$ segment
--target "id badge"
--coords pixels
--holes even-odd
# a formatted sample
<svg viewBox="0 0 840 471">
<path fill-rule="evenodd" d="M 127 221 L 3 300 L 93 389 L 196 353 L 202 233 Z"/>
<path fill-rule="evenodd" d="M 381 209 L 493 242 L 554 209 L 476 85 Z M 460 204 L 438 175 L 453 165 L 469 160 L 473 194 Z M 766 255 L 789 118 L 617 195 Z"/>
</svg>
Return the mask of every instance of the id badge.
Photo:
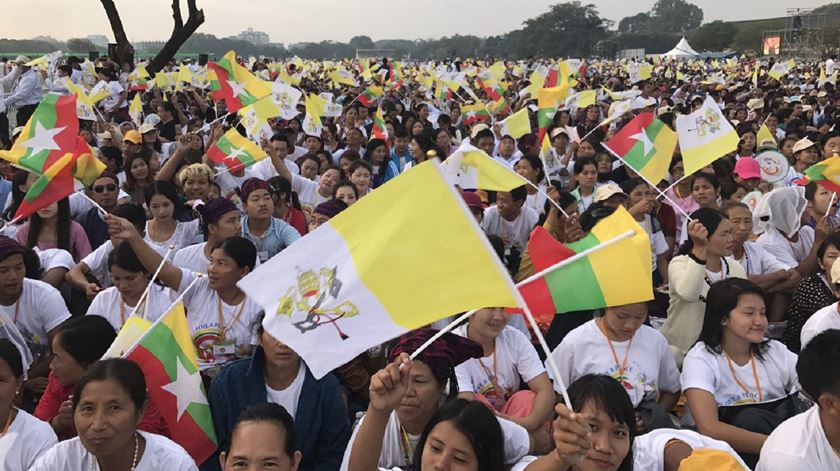
<svg viewBox="0 0 840 471">
<path fill-rule="evenodd" d="M 264 263 L 269 259 L 269 255 L 268 251 L 260 251 L 258 252 L 257 253 L 257 257 L 260 261 L 260 263 Z"/>
<path fill-rule="evenodd" d="M 236 351 L 236 347 L 234 341 L 217 341 L 213 346 L 213 352 L 214 356 L 226 356 L 235 355 Z"/>
</svg>

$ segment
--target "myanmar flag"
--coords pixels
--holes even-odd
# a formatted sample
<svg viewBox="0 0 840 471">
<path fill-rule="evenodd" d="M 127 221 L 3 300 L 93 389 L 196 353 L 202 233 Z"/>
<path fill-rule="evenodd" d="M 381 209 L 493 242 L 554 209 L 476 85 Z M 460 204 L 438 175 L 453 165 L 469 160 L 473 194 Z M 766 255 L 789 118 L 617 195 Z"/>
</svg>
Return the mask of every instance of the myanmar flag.
<svg viewBox="0 0 840 471">
<path fill-rule="evenodd" d="M 363 106 L 368 107 L 379 99 L 383 94 L 383 90 L 381 87 L 374 85 L 370 85 L 360 96 L 359 94 L 358 100 Z"/>
<path fill-rule="evenodd" d="M 66 153 L 49 167 L 44 174 L 39 177 L 29 189 L 14 216 L 11 223 L 24 219 L 47 206 L 71 195 L 74 191 L 74 185 L 71 173 L 74 157 L 73 153 Z"/>
<path fill-rule="evenodd" d="M 806 185 L 811 182 L 815 182 L 829 191 L 836 193 L 840 193 L 840 156 L 836 155 L 817 163 L 805 170 L 805 177 L 794 182 L 801 185 Z"/>
<path fill-rule="evenodd" d="M 178 303 L 152 325 L 133 348 L 124 357 L 139 365 L 144 374 L 150 398 L 159 410 L 171 433 L 171 438 L 185 449 L 197 463 L 202 463 L 214 453 L 217 447 L 215 431 L 210 410 L 197 364 L 195 349 L 191 340 L 183 304 Z"/>
<path fill-rule="evenodd" d="M 374 116 L 371 133 L 373 138 L 383 140 L 387 142 L 389 137 L 387 128 L 385 123 L 384 118 L 383 112 L 380 106 Z"/>
<path fill-rule="evenodd" d="M 228 110 L 234 112 L 245 106 L 249 105 L 266 96 L 271 94 L 271 88 L 263 81 L 256 77 L 244 67 L 237 63 L 234 51 L 230 51 L 217 63 L 211 62 L 206 66 L 215 73 L 210 75 L 211 81 L 212 96 L 214 100 L 225 100 Z"/>
<path fill-rule="evenodd" d="M 540 89 L 537 94 L 538 109 L 537 113 L 538 135 L 538 141 L 542 142 L 544 136 L 552 123 L 557 110 L 565 98 L 568 92 L 568 84 L 560 86 Z"/>
<path fill-rule="evenodd" d="M 462 114 L 464 117 L 464 125 L 470 126 L 476 122 L 481 121 L 483 122 L 490 121 L 491 117 L 489 111 L 480 103 L 467 105 L 466 104 L 461 107 Z"/>
<path fill-rule="evenodd" d="M 38 106 L 11 149 L 7 151 L 0 151 L 0 157 L 16 166 L 42 175 L 56 162 L 67 154 L 73 152 L 79 132 L 79 123 L 76 108 L 76 95 L 65 96 L 54 93 L 48 93 Z"/>
<path fill-rule="evenodd" d="M 106 169 L 106 165 L 97 158 L 93 149 L 80 135 L 77 139 L 74 151 L 73 165 L 71 175 L 80 181 L 86 186 L 92 185 Z"/>
<path fill-rule="evenodd" d="M 266 152 L 255 143 L 244 137 L 234 128 L 228 131 L 212 145 L 206 154 L 210 159 L 218 164 L 224 164 L 233 172 L 237 172 L 262 160 L 267 157 Z"/>
<path fill-rule="evenodd" d="M 427 161 L 396 177 L 273 257 L 242 279 L 238 285 L 249 297 L 263 306 L 266 314 L 263 325 L 266 331 L 299 354 L 317 379 L 373 346 L 448 316 L 486 306 L 516 306 L 517 295 L 511 279 L 461 197 L 447 181 L 436 161 Z M 404 283 L 406 279 L 425 280 L 417 284 Z M 410 205 L 412 211 L 397 211 L 405 206 Z M 383 214 L 387 215 L 388 224 L 381 224 Z"/>
<path fill-rule="evenodd" d="M 520 293 L 537 320 L 543 323 L 557 313 L 595 309 L 647 301 L 653 298 L 652 285 L 652 259 L 649 239 L 646 232 L 623 207 L 619 207 L 612 215 L 600 221 L 583 240 L 565 245 L 557 241 L 541 226 L 533 230 L 527 247 L 537 273 L 574 256 L 582 257 L 529 283 L 519 286 Z M 615 241 L 610 245 L 584 255 L 586 251 L 594 248 L 609 241 Z"/>
<path fill-rule="evenodd" d="M 673 156 L 677 141 L 677 134 L 650 112 L 643 112 L 632 120 L 607 142 L 603 146 L 653 185 L 657 184 L 668 175 L 668 168 Z"/>
</svg>

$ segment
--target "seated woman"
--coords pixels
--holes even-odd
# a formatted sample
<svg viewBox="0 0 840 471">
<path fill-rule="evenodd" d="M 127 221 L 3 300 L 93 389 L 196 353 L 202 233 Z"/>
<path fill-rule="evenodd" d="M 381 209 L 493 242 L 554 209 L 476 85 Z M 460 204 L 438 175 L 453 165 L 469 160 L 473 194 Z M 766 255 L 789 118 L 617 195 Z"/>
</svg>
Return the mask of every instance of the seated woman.
<svg viewBox="0 0 840 471">
<path fill-rule="evenodd" d="M 112 470 L 117 469 L 140 471 L 170 470 L 175 471 L 197 471 L 197 466 L 183 448 L 165 437 L 138 430 L 146 408 L 146 382 L 142 371 L 134 362 L 123 359 L 110 359 L 97 362 L 81 378 L 73 391 L 71 408 L 72 424 L 79 433 L 78 437 L 57 444 L 39 458 L 30 471 L 74 471 L 92 469 Z"/>
<path fill-rule="evenodd" d="M 48 422 L 61 440 L 76 436 L 77 431 L 74 427 L 71 399 L 74 389 L 90 366 L 102 357 L 116 338 L 116 334 L 112 326 L 105 318 L 94 315 L 71 318 L 60 326 L 52 342 L 53 357 L 50 366 L 49 383 L 34 412 L 35 417 Z M 146 416 L 139 428 L 155 433 L 169 433 L 154 407 L 146 409 Z"/>
<path fill-rule="evenodd" d="M 680 393 L 679 372 L 666 340 L 658 331 L 644 324 L 648 314 L 648 307 L 645 302 L 620 306 L 608 307 L 595 319 L 570 332 L 552 354 L 562 376 L 563 384 L 569 384 L 588 374 L 603 374 L 615 378 L 628 393 L 636 413 L 636 424 L 639 431 L 648 431 L 660 428 L 674 428 L 668 413 L 675 407 Z M 560 394 L 559 385 L 555 380 L 555 390 Z"/>
<path fill-rule="evenodd" d="M 331 373 L 316 381 L 306 365 L 296 353 L 263 329 L 261 317 L 257 321 L 260 344 L 252 358 L 235 361 L 222 368 L 211 384 L 208 397 L 218 440 L 221 448 L 225 447 L 232 436 L 238 417 L 251 405 L 267 402 L 282 405 L 293 417 L 297 436 L 295 447 L 303 456 L 299 470 L 334 470 L 339 468 L 350 434 L 345 405 L 341 397 L 338 380 Z M 213 459 L 207 464 L 215 464 Z"/>
<path fill-rule="evenodd" d="M 792 295 L 787 314 L 787 323 L 781 340 L 793 353 L 797 353 L 801 350 L 800 335 L 803 327 L 813 314 L 825 307 L 834 304 L 838 300 L 834 292 L 830 274 L 835 261 L 840 255 L 840 234 L 832 233 L 820 245 L 817 251 L 817 257 L 820 270 L 816 273 L 806 278 L 801 282 Z"/>
<path fill-rule="evenodd" d="M 764 292 L 749 280 L 729 279 L 713 284 L 708 293 L 703 325 L 698 341 L 685 357 L 681 380 L 689 411 L 700 433 L 728 443 L 737 451 L 748 465 L 755 466 L 762 445 L 774 428 L 788 418 L 803 410 L 794 395 L 797 391 L 796 357 L 781 342 L 765 339 L 765 333 L 768 323 L 765 313 Z"/>
<path fill-rule="evenodd" d="M 174 299 L 172 292 L 168 288 L 155 284 L 149 287 L 149 292 L 141 306 L 137 307 L 141 297 L 149 285 L 150 281 L 150 273 L 144 268 L 129 244 L 121 244 L 112 250 L 108 257 L 108 268 L 113 285 L 97 294 L 91 303 L 87 311 L 88 315 L 94 314 L 106 318 L 117 332 L 121 329 L 130 315 L 136 310 L 136 315 L 153 322 L 165 313 Z"/>
<path fill-rule="evenodd" d="M 498 415 L 522 426 L 532 434 L 541 432 L 547 435 L 547 423 L 550 419 L 555 397 L 547 374 L 535 350 L 526 336 L 520 331 L 507 325 L 509 316 L 503 308 L 483 308 L 472 315 L 466 324 L 453 331 L 477 343 L 483 347 L 483 357 L 468 359 L 455 368 L 460 397 L 469 400 L 478 400 L 490 406 Z M 529 389 L 519 390 L 522 382 L 526 383 Z"/>
<path fill-rule="evenodd" d="M 19 409 L 14 406 L 15 399 L 22 385 L 25 371 L 20 348 L 7 338 L 0 338 L 0 420 L 4 424 L 0 438 L 0 469 L 9 470 L 28 470 L 42 454 L 58 442 L 56 434 L 48 424 Z"/>
<path fill-rule="evenodd" d="M 173 185 L 165 181 L 156 181 L 145 190 L 145 199 L 146 205 L 151 215 L 151 219 L 147 221 L 144 240 L 149 244 L 168 248 L 171 244 L 178 250 L 193 244 L 201 242 L 199 219 L 194 219 L 187 222 L 182 222 L 176 219 L 176 214 L 183 211 L 183 205 Z"/>
<path fill-rule="evenodd" d="M 371 399 L 367 412 L 358 422 L 345 452 L 340 470 L 356 469 L 397 468 L 411 466 L 423 448 L 420 440 L 424 431 L 433 425 L 432 418 L 440 408 L 445 398 L 452 398 L 455 394 L 455 366 L 469 358 L 479 358 L 482 354 L 481 346 L 472 341 L 451 333 L 445 334 L 420 353 L 410 364 L 410 368 L 398 369 L 408 354 L 414 352 L 438 331 L 432 329 L 420 329 L 409 332 L 397 339 L 389 352 L 389 366 L 379 372 L 372 378 L 369 392 Z M 503 454 L 504 464 L 512 465 L 528 453 L 530 446 L 529 435 L 523 427 L 501 418 L 497 418 L 504 438 L 504 445 L 496 445 Z M 389 379 L 404 386 L 394 389 L 383 384 Z M 349 468 L 352 454 L 360 460 L 358 465 Z M 444 391 L 448 382 L 450 391 Z"/>
<path fill-rule="evenodd" d="M 702 208 L 692 213 L 687 229 L 689 240 L 680 248 L 679 255 L 672 259 L 669 266 L 669 298 L 668 317 L 660 332 L 666 337 L 680 367 L 684 356 L 696 341 L 701 330 L 709 287 L 714 283 L 729 278 L 746 278 L 743 267 L 731 257 L 732 251 L 732 226 L 728 218 L 722 213 L 714 209 Z"/>
<path fill-rule="evenodd" d="M 79 262 L 91 252 L 91 247 L 87 236 L 82 226 L 70 218 L 70 207 L 67 197 L 55 202 L 39 210 L 29 218 L 28 222 L 21 225 L 15 236 L 16 240 L 30 248 L 36 248 L 43 250 L 56 248 L 66 250 L 72 255 L 74 262 Z"/>
<path fill-rule="evenodd" d="M 430 470 L 449 469 L 454 460 L 464 470 L 501 471 L 505 469 L 503 432 L 495 416 L 481 404 L 460 399 L 451 399 L 433 413 L 412 450 L 406 449 L 406 460 L 409 455 L 417 470 Z M 364 471 L 377 469 L 377 461 L 386 442 L 387 425 L 392 409 L 403 401 L 407 389 L 411 389 L 410 378 L 413 369 L 407 353 L 403 352 L 398 359 L 372 378 L 370 391 L 371 401 L 365 421 L 360 424 L 357 432 L 358 440 L 349 448 L 348 471 Z M 389 467 L 393 471 L 400 467 Z"/>
<path fill-rule="evenodd" d="M 238 471 L 262 465 L 266 468 L 271 466 L 282 471 L 294 471 L 299 469 L 302 457 L 301 452 L 296 449 L 296 432 L 293 418 L 281 405 L 270 403 L 259 403 L 246 408 L 235 421 L 227 446 L 220 454 L 219 459 L 222 471 Z"/>
<path fill-rule="evenodd" d="M 623 387 L 612 377 L 588 374 L 580 378 L 569 386 L 568 393 L 573 410 L 569 410 L 563 403 L 555 406 L 557 417 L 553 422 L 555 451 L 541 457 L 528 456 L 515 465 L 511 471 L 587 471 L 591 470 L 614 471 L 630 471 L 634 469 L 632 449 L 636 435 L 635 416 L 632 404 Z"/>
</svg>

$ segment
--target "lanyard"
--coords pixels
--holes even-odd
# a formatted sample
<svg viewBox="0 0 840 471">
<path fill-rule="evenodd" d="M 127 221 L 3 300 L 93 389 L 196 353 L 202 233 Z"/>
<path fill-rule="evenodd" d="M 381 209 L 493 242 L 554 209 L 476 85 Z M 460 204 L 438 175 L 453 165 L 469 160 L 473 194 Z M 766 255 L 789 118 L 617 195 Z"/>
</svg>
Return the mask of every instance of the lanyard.
<svg viewBox="0 0 840 471">
<path fill-rule="evenodd" d="M 752 351 L 750 351 L 750 362 L 752 367 L 752 371 L 757 390 L 758 396 L 758 402 L 762 402 L 762 392 L 760 382 L 757 373 L 756 365 L 754 360 Z M 728 355 L 724 351 L 724 355 L 727 360 L 729 368 L 736 383 L 745 393 L 750 394 L 750 390 L 741 381 L 737 375 L 735 371 L 731 360 Z"/>
<path fill-rule="evenodd" d="M 15 303 L 15 310 L 14 314 L 13 323 L 17 323 L 19 311 L 20 297 L 22 297 L 22 293 L 21 291 L 21 295 Z"/>
<path fill-rule="evenodd" d="M 619 364 L 618 357 L 612 342 L 610 338 L 607 335 L 605 330 L 601 324 L 603 323 L 603 317 L 600 324 L 596 319 L 596 324 L 607 342 L 613 356 L 616 368 L 619 368 L 619 376 L 623 377 L 625 372 L 629 356 L 629 354 L 632 344 L 633 337 L 631 336 L 621 364 Z"/>
<path fill-rule="evenodd" d="M 497 359 L 495 344 L 494 349 L 492 355 L 492 369 L 493 367 L 492 374 L 479 357 L 478 361 L 490 381 L 492 385 L 497 392 L 500 398 L 505 399 L 507 398 L 507 393 L 505 389 L 500 386 L 498 382 L 497 368 L 497 364 L 496 357 Z"/>
<path fill-rule="evenodd" d="M 245 298 L 239 303 L 233 319 L 229 326 L 226 327 L 223 314 L 222 306 L 222 302 L 218 293 L 216 293 L 218 313 L 218 317 L 219 329 L 220 332 L 219 337 L 219 341 L 224 341 L 226 337 L 226 333 L 230 330 L 237 321 L 242 313 L 244 309 L 245 302 Z"/>
<path fill-rule="evenodd" d="M 413 455 L 413 451 L 407 432 L 402 425 L 400 425 L 401 439 L 401 446 L 403 450 L 405 463 L 406 466 L 411 466 L 412 462 Z"/>
<path fill-rule="evenodd" d="M 126 321 L 125 310 L 126 303 L 125 302 L 121 295 L 120 298 L 120 311 L 121 325 L 124 325 Z M 147 310 L 145 307 L 146 299 L 143 299 L 143 301 L 137 309 L 139 311 L 143 307 L 143 315 L 140 317 L 145 319 L 145 315 Z"/>
</svg>

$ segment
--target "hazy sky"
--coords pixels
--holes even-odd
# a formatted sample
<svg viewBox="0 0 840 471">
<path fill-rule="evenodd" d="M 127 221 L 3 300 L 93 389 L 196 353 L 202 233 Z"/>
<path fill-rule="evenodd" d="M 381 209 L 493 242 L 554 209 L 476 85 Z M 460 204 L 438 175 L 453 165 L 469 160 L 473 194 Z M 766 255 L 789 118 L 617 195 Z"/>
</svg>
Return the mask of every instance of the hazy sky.
<svg viewBox="0 0 840 471">
<path fill-rule="evenodd" d="M 249 27 L 268 33 L 272 42 L 289 43 L 327 39 L 345 41 L 355 35 L 367 35 L 374 39 L 415 39 L 457 34 L 495 35 L 520 27 L 523 21 L 547 10 L 549 5 L 561 2 L 554 0 L 224 0 L 197 0 L 198 6 L 204 10 L 207 19 L 198 31 L 222 37 L 233 35 Z M 93 34 L 105 34 L 112 37 L 107 19 L 99 0 L 2 0 L 3 25 L 0 29 L 0 37 L 15 38 L 29 38 L 39 35 L 50 35 L 61 40 Z M 171 0 L 115 0 L 130 40 L 158 40 L 168 38 L 172 27 Z M 815 7 L 829 2 L 825 0 L 733 0 L 692 0 L 704 10 L 704 21 L 751 19 L 784 16 L 787 8 L 793 3 L 800 7 Z M 617 22 L 623 17 L 649 10 L 656 0 L 583 0 L 597 6 L 601 15 Z M 186 19 L 186 0 L 181 0 L 182 8 Z"/>
</svg>

